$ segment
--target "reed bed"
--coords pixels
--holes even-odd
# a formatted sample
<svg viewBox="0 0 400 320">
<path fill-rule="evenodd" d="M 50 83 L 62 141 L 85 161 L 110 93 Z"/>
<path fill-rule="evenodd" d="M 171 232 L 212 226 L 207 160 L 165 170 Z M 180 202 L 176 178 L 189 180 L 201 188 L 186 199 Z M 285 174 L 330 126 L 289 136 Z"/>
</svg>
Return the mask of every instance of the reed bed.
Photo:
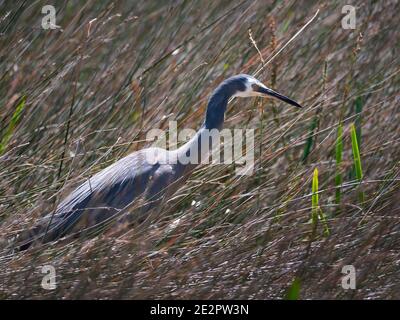
<svg viewBox="0 0 400 320">
<path fill-rule="evenodd" d="M 41 25 L 43 1 L 0 1 L 0 298 L 7 299 L 311 299 L 400 299 L 399 264 L 400 231 L 399 64 L 399 1 L 366 2 L 353 1 L 357 14 L 356 30 L 346 30 L 341 27 L 343 1 L 212 1 L 205 3 L 194 1 L 71 1 L 55 1 L 58 30 L 43 30 Z M 237 176 L 235 164 L 202 165 L 149 224 L 135 226 L 115 238 L 106 234 L 37 246 L 21 253 L 10 254 L 7 249 L 14 236 L 33 225 L 38 218 L 52 211 L 71 189 L 103 168 L 129 153 L 150 145 L 145 133 L 154 128 L 167 129 L 170 120 L 177 120 L 179 128 L 199 128 L 211 91 L 225 78 L 238 73 L 254 74 L 320 9 L 317 18 L 257 75 L 260 80 L 305 105 L 299 111 L 276 101 L 259 99 L 236 99 L 228 107 L 225 128 L 255 129 L 255 167 L 253 175 Z M 356 272 L 356 290 L 345 290 L 340 286 L 343 265 L 354 265 Z M 55 290 L 44 290 L 41 286 L 43 265 L 55 266 L 57 285 Z M 311 235 L 310 212 L 317 213 L 318 230 Z"/>
</svg>

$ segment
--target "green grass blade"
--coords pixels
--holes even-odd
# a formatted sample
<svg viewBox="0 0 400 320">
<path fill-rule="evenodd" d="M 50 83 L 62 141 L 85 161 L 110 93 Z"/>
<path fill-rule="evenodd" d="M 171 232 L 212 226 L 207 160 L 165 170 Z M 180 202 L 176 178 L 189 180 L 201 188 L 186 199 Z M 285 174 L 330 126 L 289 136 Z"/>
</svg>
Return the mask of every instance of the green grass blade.
<svg viewBox="0 0 400 320">
<path fill-rule="evenodd" d="M 361 146 L 361 115 L 363 107 L 363 100 L 361 96 L 359 96 L 355 101 L 355 112 L 357 116 L 356 117 L 355 124 L 357 136 L 357 140 L 358 146 Z"/>
<path fill-rule="evenodd" d="M 351 124 L 351 138 L 352 144 L 353 158 L 355 167 L 355 171 L 357 180 L 361 180 L 363 176 L 359 148 L 356 130 L 354 124 Z"/>
<path fill-rule="evenodd" d="M 326 217 L 321 208 L 318 208 L 319 215 L 319 219 L 322 221 L 324 228 L 324 236 L 326 236 L 326 237 L 330 235 L 330 231 L 327 221 Z"/>
<path fill-rule="evenodd" d="M 319 189 L 318 170 L 316 167 L 314 170 L 312 182 L 312 219 L 313 233 L 315 232 L 317 225 L 318 219 L 322 221 L 324 228 L 324 235 L 327 236 L 331 233 L 330 232 L 325 215 L 322 211 L 319 205 L 319 196 L 318 191 Z"/>
<path fill-rule="evenodd" d="M 24 109 L 26 100 L 26 96 L 23 96 L 17 106 L 13 114 L 9 124 L 1 140 L 0 145 L 0 155 L 3 154 L 9 141 L 11 138 L 15 128 L 21 116 L 22 112 Z"/>
<path fill-rule="evenodd" d="M 363 174 L 362 169 L 361 160 L 358 142 L 356 130 L 355 126 L 352 122 L 351 127 L 351 137 L 352 147 L 354 166 L 355 170 L 356 178 L 360 183 L 364 175 Z M 360 201 L 363 202 L 364 200 L 364 196 L 363 192 L 360 192 Z"/>
<path fill-rule="evenodd" d="M 355 99 L 354 104 L 354 108 L 355 120 L 354 124 L 356 129 L 357 139 L 358 146 L 361 146 L 361 115 L 363 107 L 363 98 L 360 96 Z M 356 177 L 355 167 L 352 167 L 352 168 L 349 173 L 349 179 L 353 181 Z"/>
<path fill-rule="evenodd" d="M 336 204 L 339 204 L 341 200 L 341 195 L 342 175 L 341 170 L 343 151 L 343 125 L 340 121 L 339 127 L 338 125 L 336 144 L 335 148 L 336 164 L 336 168 L 335 183 L 336 191 L 335 198 Z"/>
<path fill-rule="evenodd" d="M 309 130 L 309 134 L 305 145 L 302 158 L 302 161 L 304 164 L 312 150 L 314 132 L 317 126 L 318 120 L 317 116 L 316 116 L 312 119 Z"/>
<path fill-rule="evenodd" d="M 301 286 L 300 279 L 297 277 L 295 277 L 291 285 L 286 294 L 286 300 L 298 300 L 300 297 L 300 290 Z"/>
<path fill-rule="evenodd" d="M 314 170 L 312 182 L 312 220 L 313 228 L 316 227 L 318 216 L 319 199 L 318 190 L 318 170 L 316 167 Z"/>
</svg>

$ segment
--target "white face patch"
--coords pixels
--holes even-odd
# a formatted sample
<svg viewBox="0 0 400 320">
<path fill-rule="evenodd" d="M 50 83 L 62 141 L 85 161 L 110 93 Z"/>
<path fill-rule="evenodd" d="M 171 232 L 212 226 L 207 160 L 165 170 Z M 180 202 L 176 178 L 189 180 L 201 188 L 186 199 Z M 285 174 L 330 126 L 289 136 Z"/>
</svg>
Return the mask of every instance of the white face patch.
<svg viewBox="0 0 400 320">
<path fill-rule="evenodd" d="M 265 95 L 259 92 L 255 91 L 254 92 L 253 86 L 254 84 L 254 87 L 257 86 L 261 87 L 266 88 L 266 86 L 256 79 L 252 77 L 248 76 L 246 79 L 246 90 L 237 92 L 234 96 L 239 97 L 250 97 L 259 96 L 263 96 Z"/>
</svg>

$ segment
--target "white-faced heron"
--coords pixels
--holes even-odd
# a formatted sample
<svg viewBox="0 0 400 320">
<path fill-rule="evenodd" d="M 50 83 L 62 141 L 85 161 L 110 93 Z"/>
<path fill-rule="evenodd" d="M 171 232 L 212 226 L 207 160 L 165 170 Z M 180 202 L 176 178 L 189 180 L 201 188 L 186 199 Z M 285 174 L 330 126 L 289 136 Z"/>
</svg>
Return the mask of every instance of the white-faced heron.
<svg viewBox="0 0 400 320">
<path fill-rule="evenodd" d="M 162 206 L 162 201 L 169 198 L 186 180 L 199 162 L 194 163 L 178 161 L 182 155 L 186 157 L 192 152 L 196 152 L 200 157 L 209 151 L 201 148 L 207 130 L 222 129 L 224 120 L 224 116 L 230 97 L 272 96 L 296 107 L 301 107 L 298 103 L 270 89 L 251 76 L 243 74 L 231 77 L 221 83 L 215 90 L 209 100 L 204 123 L 194 137 L 178 149 L 169 151 L 161 148 L 149 148 L 140 150 L 125 157 L 99 172 L 75 189 L 57 206 L 56 210 L 46 216 L 31 230 L 22 235 L 19 248 L 23 250 L 29 247 L 34 241 L 47 242 L 55 240 L 68 234 L 78 234 L 84 230 L 95 230 L 111 221 L 118 221 L 129 211 L 139 220 L 146 216 L 150 210 Z"/>
</svg>

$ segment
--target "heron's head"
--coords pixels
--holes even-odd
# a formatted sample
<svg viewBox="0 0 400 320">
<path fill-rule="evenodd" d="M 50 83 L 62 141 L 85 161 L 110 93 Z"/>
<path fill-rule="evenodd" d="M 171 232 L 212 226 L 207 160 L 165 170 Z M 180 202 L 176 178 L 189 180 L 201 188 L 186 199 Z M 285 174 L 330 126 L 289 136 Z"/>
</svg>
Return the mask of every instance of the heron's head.
<svg viewBox="0 0 400 320">
<path fill-rule="evenodd" d="M 301 108 L 301 105 L 295 101 L 269 88 L 255 78 L 249 75 L 242 74 L 234 77 L 234 78 L 238 83 L 238 89 L 234 95 L 234 96 L 239 97 L 252 97 L 257 96 L 264 97 L 269 96 L 274 97 L 278 99 L 296 107 Z"/>
</svg>

